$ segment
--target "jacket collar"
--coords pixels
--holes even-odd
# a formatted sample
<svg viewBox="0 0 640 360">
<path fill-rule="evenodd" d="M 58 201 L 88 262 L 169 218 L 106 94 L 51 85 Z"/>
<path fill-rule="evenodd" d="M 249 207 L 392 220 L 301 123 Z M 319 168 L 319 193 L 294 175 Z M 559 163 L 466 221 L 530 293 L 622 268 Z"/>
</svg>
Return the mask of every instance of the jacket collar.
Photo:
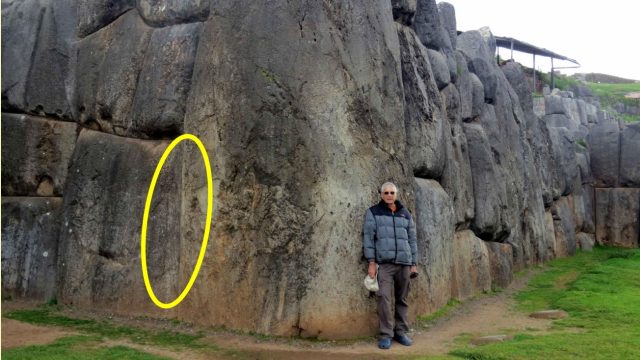
<svg viewBox="0 0 640 360">
<path fill-rule="evenodd" d="M 396 209 L 396 213 L 400 211 L 400 210 L 404 208 L 403 204 L 398 200 L 395 201 Z M 378 206 L 385 209 L 389 211 L 391 211 L 387 205 L 383 200 L 380 200 L 378 204 Z"/>
</svg>

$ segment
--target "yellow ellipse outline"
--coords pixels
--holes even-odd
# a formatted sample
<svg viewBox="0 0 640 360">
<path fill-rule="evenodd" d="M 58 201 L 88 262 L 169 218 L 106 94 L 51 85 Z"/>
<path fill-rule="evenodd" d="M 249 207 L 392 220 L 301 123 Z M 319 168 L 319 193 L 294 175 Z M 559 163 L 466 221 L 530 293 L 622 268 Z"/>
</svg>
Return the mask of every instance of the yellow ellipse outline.
<svg viewBox="0 0 640 360">
<path fill-rule="evenodd" d="M 213 185 L 211 169 L 207 152 L 202 142 L 195 136 L 191 134 L 184 134 L 173 140 L 165 150 L 155 170 L 148 192 L 142 221 L 141 238 L 141 264 L 143 277 L 146 289 L 152 301 L 159 307 L 165 309 L 169 309 L 175 307 L 187 296 L 197 277 L 203 261 L 209 236 L 210 227 L 213 207 Z M 153 291 L 149 278 L 147 266 L 146 249 L 146 236 L 149 212 L 157 180 L 164 164 L 171 151 L 183 140 L 190 140 L 194 142 L 200 150 L 205 166 L 207 181 L 207 212 L 204 233 L 200 252 L 194 269 L 186 286 L 180 295 L 173 301 L 169 303 L 165 303 L 159 300 Z"/>
</svg>

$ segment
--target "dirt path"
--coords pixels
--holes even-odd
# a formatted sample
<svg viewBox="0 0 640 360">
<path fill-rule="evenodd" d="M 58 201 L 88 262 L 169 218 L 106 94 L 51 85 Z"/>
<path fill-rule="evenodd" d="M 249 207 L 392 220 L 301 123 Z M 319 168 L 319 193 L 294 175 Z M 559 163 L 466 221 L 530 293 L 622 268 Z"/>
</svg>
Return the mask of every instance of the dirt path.
<svg viewBox="0 0 640 360">
<path fill-rule="evenodd" d="M 526 330 L 537 330 L 541 333 L 547 330 L 551 324 L 551 320 L 530 318 L 525 314 L 515 311 L 513 296 L 517 291 L 525 287 L 534 272 L 530 272 L 524 276 L 515 279 L 509 287 L 502 292 L 491 296 L 481 296 L 476 299 L 465 302 L 445 318 L 441 319 L 427 330 L 419 330 L 413 333 L 414 345 L 410 347 L 405 347 L 395 343 L 389 351 L 382 351 L 377 348 L 375 342 L 361 342 L 349 345 L 332 345 L 322 344 L 308 346 L 303 350 L 300 345 L 272 342 L 259 341 L 254 338 L 223 335 L 214 335 L 205 339 L 221 346 L 248 350 L 255 354 L 278 354 L 277 359 L 298 359 L 303 351 L 305 358 L 313 359 L 336 358 L 340 359 L 367 358 L 379 358 L 412 355 L 440 355 L 445 354 L 453 348 L 455 338 L 461 335 L 467 335 L 473 338 L 482 336 L 503 334 L 507 335 Z"/>
<path fill-rule="evenodd" d="M 75 333 L 58 328 L 36 326 L 10 319 L 2 318 L 1 323 L 1 348 L 3 349 L 22 346 L 45 344 L 51 343 L 60 338 L 65 336 L 74 335 Z"/>
<path fill-rule="evenodd" d="M 197 350 L 173 351 L 149 345 L 140 345 L 124 340 L 110 340 L 100 345 L 105 346 L 123 345 L 154 354 L 176 359 L 222 359 L 234 357 L 233 352 L 237 351 L 252 359 L 298 359 L 302 357 L 306 359 L 381 359 L 412 355 L 438 355 L 445 354 L 453 348 L 455 338 L 463 334 L 470 338 L 489 335 L 511 334 L 521 331 L 537 330 L 544 333 L 549 327 L 552 321 L 543 319 L 534 319 L 515 311 L 513 296 L 517 291 L 525 287 L 533 272 L 532 270 L 524 276 L 515 279 L 509 288 L 500 293 L 490 296 L 484 295 L 462 304 L 448 316 L 441 319 L 427 330 L 418 330 L 413 333 L 414 345 L 410 347 L 405 347 L 395 343 L 389 351 L 380 351 L 374 341 L 363 341 L 351 343 L 347 345 L 330 342 L 312 342 L 300 340 L 261 340 L 255 337 L 228 333 L 212 333 L 206 336 L 203 341 L 227 349 L 216 353 L 204 353 Z M 58 328 L 35 326 L 2 318 L 2 348 L 35 344 L 46 344 L 73 333 Z"/>
</svg>

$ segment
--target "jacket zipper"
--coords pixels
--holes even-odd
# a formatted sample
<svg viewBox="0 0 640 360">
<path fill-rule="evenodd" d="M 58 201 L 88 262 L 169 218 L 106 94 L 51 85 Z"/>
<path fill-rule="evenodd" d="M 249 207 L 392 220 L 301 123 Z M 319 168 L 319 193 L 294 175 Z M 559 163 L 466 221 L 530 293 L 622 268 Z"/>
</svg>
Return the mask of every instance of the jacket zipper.
<svg viewBox="0 0 640 360">
<path fill-rule="evenodd" d="M 392 211 L 392 219 L 394 232 L 395 250 L 394 261 L 394 265 L 397 261 L 397 256 L 398 252 L 397 245 L 398 245 L 396 233 L 395 220 L 395 212 Z"/>
</svg>

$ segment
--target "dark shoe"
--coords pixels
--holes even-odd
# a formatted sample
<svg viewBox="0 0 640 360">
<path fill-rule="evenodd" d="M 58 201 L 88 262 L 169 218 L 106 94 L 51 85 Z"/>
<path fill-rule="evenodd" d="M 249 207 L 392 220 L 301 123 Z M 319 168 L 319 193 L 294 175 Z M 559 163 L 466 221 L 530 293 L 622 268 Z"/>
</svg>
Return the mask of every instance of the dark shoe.
<svg viewBox="0 0 640 360">
<path fill-rule="evenodd" d="M 378 347 L 381 349 L 389 349 L 391 346 L 391 339 L 389 338 L 380 338 L 378 342 Z"/>
<path fill-rule="evenodd" d="M 412 341 L 408 336 L 404 335 L 395 335 L 393 339 L 399 343 L 405 346 L 410 346 L 412 345 Z"/>
</svg>

